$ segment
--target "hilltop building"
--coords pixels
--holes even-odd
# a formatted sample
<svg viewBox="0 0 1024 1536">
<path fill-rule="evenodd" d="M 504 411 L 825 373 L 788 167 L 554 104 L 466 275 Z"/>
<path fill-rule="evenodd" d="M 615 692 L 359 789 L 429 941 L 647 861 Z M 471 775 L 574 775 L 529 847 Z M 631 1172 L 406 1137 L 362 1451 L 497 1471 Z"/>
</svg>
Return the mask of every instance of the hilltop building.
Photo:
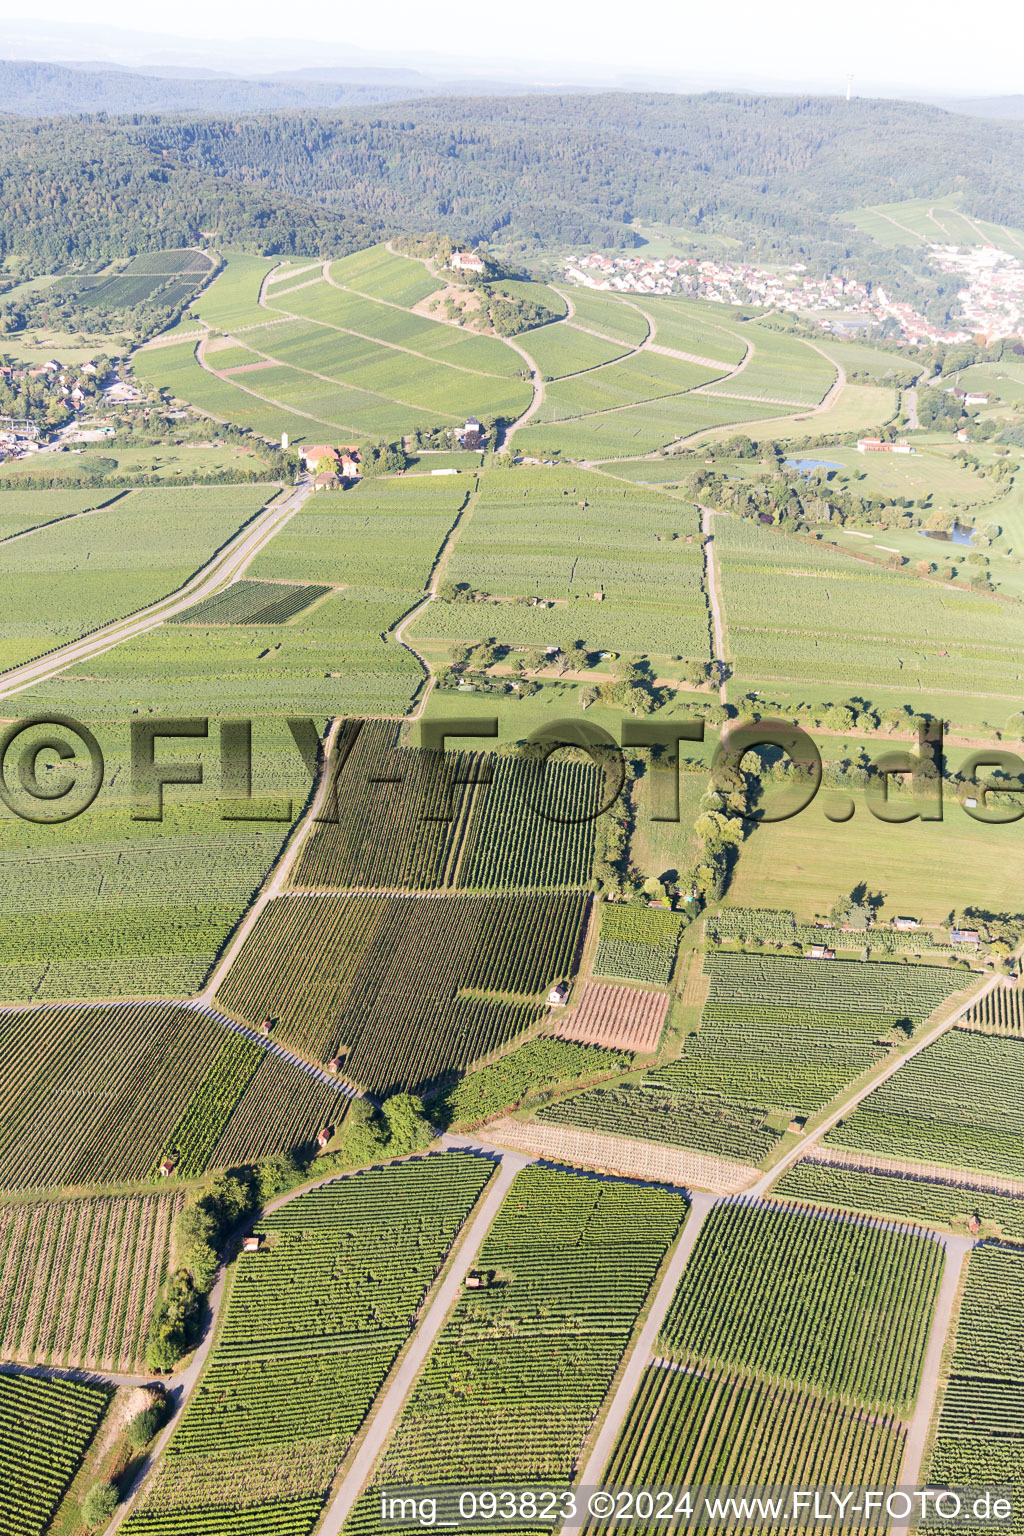
<svg viewBox="0 0 1024 1536">
<path fill-rule="evenodd" d="M 485 269 L 485 264 L 482 258 L 475 252 L 454 251 L 449 262 L 451 269 L 462 272 L 471 272 L 482 274 Z"/>
</svg>

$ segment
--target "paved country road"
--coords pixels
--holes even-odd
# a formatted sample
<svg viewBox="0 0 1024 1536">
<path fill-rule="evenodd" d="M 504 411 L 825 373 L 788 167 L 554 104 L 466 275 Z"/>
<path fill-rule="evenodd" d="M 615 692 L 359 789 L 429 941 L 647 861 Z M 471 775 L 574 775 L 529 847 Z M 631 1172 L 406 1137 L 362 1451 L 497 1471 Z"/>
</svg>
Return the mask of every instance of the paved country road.
<svg viewBox="0 0 1024 1536">
<path fill-rule="evenodd" d="M 126 618 L 114 621 L 86 636 L 0 675 L 0 698 L 10 697 L 37 683 L 48 680 L 72 664 L 90 659 L 125 641 L 147 632 L 196 603 L 212 595 L 239 577 L 275 534 L 301 508 L 313 488 L 308 479 L 283 497 L 279 497 L 247 524 L 177 591 Z"/>
</svg>

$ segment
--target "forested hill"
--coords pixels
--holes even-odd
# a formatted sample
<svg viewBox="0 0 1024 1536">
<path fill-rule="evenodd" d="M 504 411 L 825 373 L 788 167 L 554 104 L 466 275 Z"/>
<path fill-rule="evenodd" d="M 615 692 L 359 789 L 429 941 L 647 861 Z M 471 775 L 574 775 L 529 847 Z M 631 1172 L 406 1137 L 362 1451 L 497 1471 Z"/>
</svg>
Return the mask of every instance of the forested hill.
<svg viewBox="0 0 1024 1536">
<path fill-rule="evenodd" d="M 403 80 L 361 81 L 360 74 L 371 76 L 373 71 L 350 71 L 354 79 L 338 81 L 309 79 L 300 71 L 269 79 L 160 77 L 121 69 L 70 67 L 47 62 L 0 60 L 0 100 L 5 110 L 22 115 L 55 115 L 69 113 L 118 113 L 194 111 L 220 114 L 291 109 L 357 108 L 436 92 L 438 85 L 412 71 L 394 72 L 409 77 Z"/>
<path fill-rule="evenodd" d="M 1024 225 L 1024 125 L 971 119 L 925 105 L 885 101 L 721 95 L 681 96 L 617 94 L 431 99 L 355 114 L 260 114 L 239 121 L 174 119 L 139 129 L 150 141 L 200 166 L 402 223 L 431 227 L 441 224 L 543 244 L 632 244 L 634 218 L 697 225 L 796 252 L 803 246 L 844 245 L 851 231 L 832 222 L 834 213 L 859 205 L 962 191 L 967 211 L 1001 222 Z"/>
<path fill-rule="evenodd" d="M 201 229 L 218 231 L 218 240 L 269 253 L 346 251 L 388 230 L 441 228 L 527 254 L 543 248 L 630 246 L 639 240 L 634 221 L 663 222 L 736 238 L 746 254 L 829 265 L 870 256 L 875 274 L 889 281 L 905 257 L 884 252 L 835 215 L 860 205 L 958 193 L 967 212 L 1002 223 L 1024 226 L 1024 124 L 968 118 L 925 105 L 883 101 L 721 95 L 611 95 L 433 98 L 357 111 L 69 118 L 52 121 L 0 117 L 0 253 L 19 252 L 44 261 L 82 260 L 196 240 Z"/>
<path fill-rule="evenodd" d="M 252 186 L 210 167 L 183 164 L 129 127 L 100 119 L 60 119 L 53 122 L 0 117 L 0 258 L 14 257 L 40 271 L 54 271 L 66 264 L 92 263 L 147 250 L 200 244 L 204 233 L 215 234 L 218 245 L 233 245 L 262 254 L 339 254 L 365 247 L 381 237 L 375 219 L 332 209 L 279 190 Z"/>
</svg>

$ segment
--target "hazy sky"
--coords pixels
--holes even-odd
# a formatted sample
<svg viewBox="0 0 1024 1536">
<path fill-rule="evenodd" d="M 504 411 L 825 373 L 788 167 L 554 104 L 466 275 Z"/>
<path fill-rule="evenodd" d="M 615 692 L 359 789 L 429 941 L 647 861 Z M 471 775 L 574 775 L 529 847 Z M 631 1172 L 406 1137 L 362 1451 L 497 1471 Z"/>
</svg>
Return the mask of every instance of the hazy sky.
<svg viewBox="0 0 1024 1536">
<path fill-rule="evenodd" d="M 267 53 L 266 39 L 282 38 L 278 67 L 344 63 L 346 46 L 355 65 L 369 52 L 376 60 L 409 63 L 411 54 L 428 54 L 433 67 L 471 62 L 499 74 L 511 66 L 520 77 L 568 79 L 583 72 L 594 78 L 616 79 L 635 75 L 683 83 L 774 82 L 785 89 L 806 82 L 841 92 L 851 71 L 856 92 L 882 86 L 904 88 L 917 94 L 988 94 L 1024 92 L 1024 7 L 1019 0 L 994 0 L 966 8 L 960 0 L 864 0 L 836 5 L 823 0 L 609 0 L 517 0 L 511 5 L 436 6 L 420 0 L 377 0 L 371 5 L 338 5 L 336 0 L 307 0 L 295 9 L 271 0 L 185 0 L 165 10 L 142 10 L 134 0 L 94 0 L 84 12 L 79 0 L 40 0 L 30 9 L 23 0 L 0 0 L 0 57 L 5 22 L 12 42 L 33 25 L 69 22 L 65 58 L 84 58 L 82 24 L 173 34 L 183 40 L 230 40 L 218 61 L 225 68 L 240 67 L 243 54 Z M 60 38 L 51 40 L 46 57 L 61 58 Z M 108 37 L 104 56 L 126 58 Z M 6 54 L 27 57 L 24 43 Z M 148 60 L 159 63 L 159 45 Z"/>
</svg>

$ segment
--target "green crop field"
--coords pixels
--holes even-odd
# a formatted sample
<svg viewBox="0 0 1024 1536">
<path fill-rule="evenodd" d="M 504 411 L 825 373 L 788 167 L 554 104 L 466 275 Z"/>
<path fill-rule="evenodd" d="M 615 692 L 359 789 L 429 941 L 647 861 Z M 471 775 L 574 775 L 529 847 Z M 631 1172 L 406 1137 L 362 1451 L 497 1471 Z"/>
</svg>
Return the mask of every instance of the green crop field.
<svg viewBox="0 0 1024 1536">
<path fill-rule="evenodd" d="M 257 302 L 261 283 L 275 264 L 271 259 L 238 253 L 231 253 L 224 268 L 199 298 L 190 306 L 191 312 L 198 316 L 207 326 L 226 331 L 264 322 L 267 317 L 260 311 Z"/>
<path fill-rule="evenodd" d="M 224 1325 L 201 1380 L 139 1510 L 125 1524 L 127 1536 L 193 1536 L 196 1531 L 232 1531 L 245 1530 L 309 1536 L 339 1466 L 406 1338 L 422 1302 L 494 1168 L 490 1160 L 461 1152 L 449 1153 L 356 1174 L 311 1191 L 260 1223 L 261 1251 L 240 1257 L 234 1270 Z"/>
<path fill-rule="evenodd" d="M 713 394 L 688 392 L 673 395 L 641 405 L 618 407 L 574 417 L 569 422 L 530 425 L 517 433 L 514 441 L 517 451 L 532 456 L 548 457 L 558 452 L 568 459 L 599 460 L 650 453 L 678 439 L 689 437 L 708 428 L 726 424 L 739 426 L 783 413 L 786 406 L 767 401 L 762 404 Z"/>
<path fill-rule="evenodd" d="M 293 813 L 308 795 L 309 779 L 284 721 L 253 721 L 253 795 L 275 797 L 277 821 L 222 820 L 219 800 L 219 729 L 214 719 L 207 740 L 196 739 L 191 752 L 205 764 L 206 785 L 166 791 L 163 821 L 134 821 L 127 720 L 98 720 L 71 698 L 78 681 L 61 674 L 43 706 L 32 691 L 22 697 L 27 711 L 57 709 L 93 721 L 106 758 L 104 783 L 96 802 L 82 815 L 60 825 L 36 825 L 4 810 L 0 821 L 0 1001 L 96 997 L 185 995 L 197 991 L 226 937 L 242 915 L 278 853 Z M 183 686 L 180 714 L 195 713 L 195 667 L 187 695 Z M 229 697 L 218 707 L 226 716 L 235 713 Z"/>
<path fill-rule="evenodd" d="M 985 1231 L 993 1231 L 1007 1241 L 1024 1242 L 1024 1198 L 993 1192 L 967 1176 L 945 1180 L 890 1173 L 868 1172 L 842 1164 L 832 1164 L 804 1159 L 788 1169 L 773 1187 L 773 1195 L 803 1202 L 904 1220 L 963 1232 L 975 1216 Z"/>
<path fill-rule="evenodd" d="M 1002 701 L 1005 714 L 1013 710 L 1014 682 L 1020 679 L 1017 657 L 1024 624 L 1016 609 L 981 594 L 953 591 L 865 565 L 795 538 L 754 526 L 730 516 L 714 516 L 730 656 L 741 678 L 804 680 L 809 684 L 834 684 L 837 690 L 899 685 L 904 695 L 981 692 Z"/>
<path fill-rule="evenodd" d="M 709 649 L 708 618 L 697 517 L 693 507 L 580 470 L 523 469 L 490 471 L 482 481 L 480 495 L 447 565 L 446 577 L 483 595 L 488 601 L 434 601 L 416 620 L 409 635 L 438 640 L 495 638 L 508 646 L 560 645 L 567 650 L 580 638 L 589 648 L 706 657 Z"/>
<path fill-rule="evenodd" d="M 884 383 L 894 375 L 919 372 L 921 364 L 897 351 L 887 351 L 864 342 L 840 340 L 826 335 L 819 343 L 821 349 L 834 361 L 843 366 L 848 376 L 859 375 L 868 375 Z"/>
<path fill-rule="evenodd" d="M 742 955 L 722 952 L 709 954 L 704 964 L 712 982 L 698 1033 L 688 1040 L 681 1058 L 658 1074 L 658 1080 L 683 1092 L 722 1094 L 729 1099 L 807 1113 L 817 1111 L 886 1052 L 880 1041 L 900 1038 L 892 1032 L 903 1019 L 918 1024 L 961 983 L 957 973 L 935 967 Z"/>
<path fill-rule="evenodd" d="M 424 478 L 370 480 L 351 491 L 317 494 L 281 529 L 246 570 L 251 582 L 288 582 L 307 587 L 329 585 L 340 589 L 282 623 L 282 612 L 230 627 L 215 619 L 197 622 L 195 609 L 182 614 L 178 623 L 159 627 L 90 661 L 87 673 L 64 674 L 24 696 L 42 704 L 54 703 L 93 720 L 122 718 L 127 689 L 144 695 L 150 708 L 171 714 L 193 714 L 196 676 L 202 676 L 204 707 L 253 716 L 404 714 L 425 677 L 421 663 L 387 637 L 390 630 L 420 600 L 438 553 L 464 506 L 474 481 L 455 476 L 436 480 Z M 187 494 L 218 496 L 219 490 Z"/>
<path fill-rule="evenodd" d="M 528 1041 L 489 1065 L 469 1074 L 431 1102 L 431 1117 L 448 1127 L 478 1124 L 511 1108 L 533 1093 L 543 1092 L 556 1085 L 590 1077 L 608 1076 L 629 1069 L 633 1059 L 632 1054 L 548 1037 Z"/>
<path fill-rule="evenodd" d="M 544 380 L 555 380 L 598 368 L 630 353 L 634 349 L 630 342 L 609 337 L 596 336 L 567 322 L 563 322 L 529 331 L 521 338 L 520 343 L 530 356 Z"/>
<path fill-rule="evenodd" d="M 594 964 L 595 974 L 665 985 L 671 980 L 682 926 L 680 916 L 669 912 L 602 903 L 599 942 Z"/>
<path fill-rule="evenodd" d="M 582 887 L 590 877 L 594 838 L 593 815 L 600 803 L 601 775 L 593 763 L 556 761 L 543 765 L 530 760 L 487 754 L 449 753 L 444 757 L 417 747 L 399 747 L 394 723 L 369 720 L 361 724 L 356 737 L 349 728 L 340 749 L 346 754 L 339 774 L 337 816 L 315 825 L 289 881 L 295 887 L 511 890 L 525 888 Z"/>
<path fill-rule="evenodd" d="M 50 1365 L 130 1373 L 144 1371 L 144 1344 L 153 1307 L 168 1266 L 171 1222 L 183 1203 L 181 1194 L 163 1193 L 0 1206 L 0 1268 L 5 1278 L 0 1304 L 0 1345 L 5 1359 Z"/>
<path fill-rule="evenodd" d="M 676 1237 L 687 1211 L 682 1194 L 535 1166 L 518 1173 L 479 1254 L 474 1271 L 494 1281 L 462 1295 L 435 1344 L 386 1449 L 376 1477 L 381 1484 L 520 1483 L 565 1487 L 570 1481 L 588 1431 L 600 1409 L 664 1255 Z M 358 1503 L 346 1529 L 362 1534 L 379 1529 L 379 1501 L 370 1494 Z"/>
<path fill-rule="evenodd" d="M 29 530 L 100 507 L 122 496 L 124 492 L 112 490 L 48 490 L 44 491 L 2 488 L 0 492 L 0 542 Z"/>
<path fill-rule="evenodd" d="M 438 291 L 439 283 L 420 262 L 403 256 L 388 253 L 377 246 L 356 253 L 331 264 L 331 276 L 334 281 L 374 298 L 409 308 Z"/>
<path fill-rule="evenodd" d="M 956 1325 L 954 1346 L 941 1387 L 941 1408 L 926 1468 L 929 1484 L 945 1487 L 1010 1487 L 1015 1505 L 1011 1530 L 1022 1528 L 1018 1505 L 1024 1481 L 1024 1436 L 1021 1413 L 1024 1390 L 1020 1297 L 1024 1276 L 1024 1254 L 985 1245 L 974 1249 L 968 1257 L 966 1280 Z"/>
<path fill-rule="evenodd" d="M 220 990 L 219 1002 L 231 1013 L 250 1022 L 273 1017 L 282 1037 L 319 1061 L 339 1057 L 346 1078 L 376 1094 L 424 1088 L 447 1075 L 460 1072 L 525 1031 L 542 1017 L 541 995 L 571 973 L 586 906 L 583 894 L 421 898 L 372 894 L 344 896 L 299 893 L 266 906 Z"/>
<path fill-rule="evenodd" d="M 885 1485 L 898 1476 L 909 1414 L 918 1385 L 931 1313 L 942 1267 L 942 1248 L 926 1236 L 769 1205 L 732 1200 L 717 1204 L 705 1223 L 671 1305 L 658 1345 L 659 1356 L 647 1367 L 602 1478 L 607 1486 L 713 1485 L 722 1482 L 742 1486 L 841 1484 Z M 636 1527 L 645 1534 L 660 1528 L 660 1522 L 641 1518 Z M 587 1530 L 610 1528 L 593 1520 Z"/>
<path fill-rule="evenodd" d="M 202 1011 L 168 1003 L 126 1004 L 108 1006 L 69 1006 L 0 1013 L 0 1042 L 4 1062 L 0 1085 L 0 1189 L 13 1190 L 111 1183 L 152 1177 L 161 1158 L 173 1150 L 187 1173 L 263 1157 L 312 1142 L 321 1124 L 338 1120 L 346 1103 L 337 1086 L 255 1046 L 249 1056 L 247 1042 Z"/>
<path fill-rule="evenodd" d="M 688 1368 L 738 1370 L 762 1381 L 814 1390 L 847 1405 L 882 1413 L 909 1414 L 916 1396 L 932 1309 L 943 1265 L 943 1247 L 926 1234 L 896 1230 L 859 1220 L 828 1219 L 820 1214 L 740 1198 L 717 1204 L 705 1223 L 663 1325 L 658 1347 L 665 1356 Z"/>
<path fill-rule="evenodd" d="M 0 668 L 5 669 L 40 655 L 174 592 L 276 493 L 276 487 L 141 489 L 119 498 L 95 516 L 57 523 L 34 536 L 9 543 L 0 554 L 0 573 L 5 593 L 4 615 L 0 627 Z"/>
<path fill-rule="evenodd" d="M 907 1063 L 894 1077 L 878 1088 L 828 1134 L 827 1143 L 902 1158 L 1024 1178 L 1024 1148 L 1021 1141 L 1024 1113 L 1021 1084 L 1024 1073 L 1024 1040 L 953 1029 Z"/>
<path fill-rule="evenodd" d="M 5 1536 L 44 1536 L 99 1427 L 110 1400 L 109 1388 L 70 1381 L 0 1375 L 0 1475 Z"/>
<path fill-rule="evenodd" d="M 540 1123 L 578 1128 L 662 1146 L 686 1148 L 746 1164 L 757 1164 L 771 1154 L 781 1135 L 769 1125 L 765 1110 L 714 1095 L 673 1091 L 664 1076 L 653 1075 L 638 1083 L 586 1089 L 539 1111 L 536 1118 Z"/>
<path fill-rule="evenodd" d="M 650 333 L 650 326 L 640 303 L 633 299 L 607 292 L 578 287 L 573 287 L 568 294 L 574 310 L 572 320 L 576 325 L 635 346 L 645 341 Z"/>
</svg>

